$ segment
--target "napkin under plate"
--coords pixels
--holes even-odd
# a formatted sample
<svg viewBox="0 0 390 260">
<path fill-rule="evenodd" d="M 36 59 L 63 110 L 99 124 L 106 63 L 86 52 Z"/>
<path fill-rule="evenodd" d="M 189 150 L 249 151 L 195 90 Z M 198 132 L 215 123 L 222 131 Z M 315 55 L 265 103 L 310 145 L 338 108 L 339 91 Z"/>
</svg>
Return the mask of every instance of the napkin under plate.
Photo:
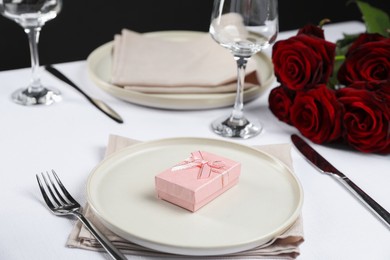
<svg viewBox="0 0 390 260">
<path fill-rule="evenodd" d="M 125 29 L 123 29 L 121 34 L 115 35 L 112 59 L 112 72 L 111 83 L 125 88 L 131 90 L 146 93 L 168 93 L 172 94 L 205 93 L 219 93 L 234 92 L 236 88 L 237 69 L 232 54 L 226 49 L 214 42 L 210 35 L 206 33 L 196 33 L 187 40 L 170 40 L 162 38 L 148 37 L 136 32 Z M 247 66 L 245 89 L 260 85 L 256 69 L 256 63 L 251 59 Z"/>
<path fill-rule="evenodd" d="M 255 248 L 241 252 L 222 256 L 216 256 L 202 257 L 202 259 L 206 258 L 211 259 L 293 259 L 299 255 L 299 245 L 304 241 L 303 232 L 303 226 L 302 219 L 300 216 L 297 220 L 287 231 L 265 244 Z M 123 239 L 112 232 L 102 225 L 87 203 L 83 210 L 86 217 L 101 231 L 124 253 L 138 256 L 166 258 L 181 258 L 186 259 L 195 257 L 186 256 L 186 257 L 160 252 L 137 245 L 129 241 Z M 79 248 L 102 251 L 101 245 L 97 241 L 82 224 L 78 221 L 70 234 L 66 246 L 74 248 Z M 257 146 L 256 148 L 275 156 L 289 167 L 292 168 L 292 162 L 290 152 L 291 148 L 291 144 L 276 144 L 278 145 Z M 111 135 L 106 150 L 106 156 L 125 147 L 138 143 L 138 141 L 131 139 L 115 135 Z"/>
</svg>

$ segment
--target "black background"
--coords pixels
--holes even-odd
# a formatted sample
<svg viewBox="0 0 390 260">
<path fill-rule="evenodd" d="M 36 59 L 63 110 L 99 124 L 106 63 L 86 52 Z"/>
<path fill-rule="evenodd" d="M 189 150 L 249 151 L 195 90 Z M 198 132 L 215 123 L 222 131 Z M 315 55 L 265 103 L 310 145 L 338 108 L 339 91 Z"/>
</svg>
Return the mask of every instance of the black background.
<svg viewBox="0 0 390 260">
<path fill-rule="evenodd" d="M 56 19 L 50 21 L 43 27 L 39 41 L 40 61 L 41 65 L 86 59 L 89 53 L 102 44 L 112 40 L 114 34 L 118 33 L 123 27 L 140 32 L 145 32 L 163 30 L 187 30 L 208 31 L 211 10 L 213 4 L 213 0 L 137 0 L 63 0 L 63 9 Z M 333 22 L 356 20 L 362 21 L 360 13 L 355 3 L 348 4 L 343 0 L 330 0 L 326 1 L 318 0 L 279 0 L 279 13 L 280 31 L 295 29 L 309 23 L 318 24 L 323 18 L 328 18 Z M 30 66 L 30 55 L 26 36 L 22 28 L 14 22 L 0 16 L 0 70 L 5 70 Z M 365 0 L 369 3 L 390 13 L 390 0 Z"/>
</svg>

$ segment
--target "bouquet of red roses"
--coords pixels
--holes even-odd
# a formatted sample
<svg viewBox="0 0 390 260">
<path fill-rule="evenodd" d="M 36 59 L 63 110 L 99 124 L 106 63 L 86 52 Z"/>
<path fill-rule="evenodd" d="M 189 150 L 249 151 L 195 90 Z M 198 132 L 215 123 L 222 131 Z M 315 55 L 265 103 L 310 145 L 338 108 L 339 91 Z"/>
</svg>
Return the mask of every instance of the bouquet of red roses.
<svg viewBox="0 0 390 260">
<path fill-rule="evenodd" d="M 303 135 L 316 143 L 344 142 L 360 151 L 386 154 L 390 153 L 390 41 L 388 29 L 389 25 L 381 23 L 387 27 L 381 34 L 370 32 L 364 33 L 357 36 L 347 36 L 336 44 L 325 40 L 324 33 L 320 27 L 308 25 L 299 30 L 297 35 L 285 40 L 278 41 L 273 48 L 272 59 L 274 66 L 275 74 L 280 85 L 273 89 L 269 96 L 269 108 L 278 119 L 297 128 Z M 368 6 L 361 1 L 357 3 Z"/>
</svg>

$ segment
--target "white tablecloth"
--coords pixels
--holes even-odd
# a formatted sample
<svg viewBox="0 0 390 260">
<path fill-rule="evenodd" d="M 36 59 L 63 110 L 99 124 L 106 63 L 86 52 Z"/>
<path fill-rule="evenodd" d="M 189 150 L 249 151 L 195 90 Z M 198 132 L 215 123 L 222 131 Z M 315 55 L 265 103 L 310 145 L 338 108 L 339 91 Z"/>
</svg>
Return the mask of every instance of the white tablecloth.
<svg viewBox="0 0 390 260">
<path fill-rule="evenodd" d="M 91 95 L 105 100 L 123 116 L 125 124 L 118 124 L 98 111 L 73 89 L 42 70 L 42 79 L 45 84 L 56 86 L 63 94 L 63 101 L 52 106 L 34 107 L 26 107 L 15 104 L 10 100 L 10 94 L 19 87 L 27 85 L 30 75 L 30 69 L 24 69 L 0 72 L 0 162 L 0 193 L 1 197 L 0 224 L 0 259 L 105 259 L 105 254 L 83 250 L 66 248 L 65 243 L 75 221 L 66 218 L 54 217 L 45 207 L 35 179 L 35 174 L 54 168 L 75 198 L 84 204 L 86 199 L 85 190 L 87 177 L 96 164 L 102 159 L 109 134 L 115 134 L 146 141 L 161 138 L 185 136 L 221 138 L 210 132 L 209 124 L 212 119 L 230 112 L 231 108 L 226 108 L 201 111 L 171 111 L 142 107 L 119 100 L 107 94 L 93 84 L 87 73 L 87 65 L 85 61 L 81 61 L 55 65 Z M 320 174 L 305 161 L 294 149 L 292 153 L 296 173 L 302 184 L 304 191 L 303 217 L 305 233 L 305 241 L 301 246 L 301 255 L 298 259 L 390 259 L 390 230 L 386 227 L 340 185 L 328 176 Z M 321 153 L 384 207 L 390 211 L 389 185 L 390 181 L 390 157 L 335 149 L 323 146 L 312 145 Z M 268 91 L 262 97 L 247 104 L 245 108 L 246 112 L 259 118 L 266 130 L 260 135 L 250 140 L 235 140 L 241 144 L 256 145 L 290 142 L 290 134 L 297 133 L 297 130 L 278 121 L 268 110 Z M 345 32 L 350 33 L 364 31 L 364 26 L 357 22 L 342 23 L 326 26 L 326 36 L 328 40 L 336 40 Z M 296 32 L 285 32 L 280 34 L 279 40 L 290 36 Z"/>
</svg>

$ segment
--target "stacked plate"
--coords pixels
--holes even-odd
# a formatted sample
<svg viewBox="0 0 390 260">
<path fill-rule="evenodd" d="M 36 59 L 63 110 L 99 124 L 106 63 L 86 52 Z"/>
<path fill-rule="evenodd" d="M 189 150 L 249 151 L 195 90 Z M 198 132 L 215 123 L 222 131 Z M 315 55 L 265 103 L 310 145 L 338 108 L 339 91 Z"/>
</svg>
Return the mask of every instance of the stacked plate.
<svg viewBox="0 0 390 260">
<path fill-rule="evenodd" d="M 113 42 L 109 42 L 99 47 L 90 54 L 87 60 L 89 73 L 90 77 L 96 84 L 100 88 L 114 96 L 132 103 L 158 108 L 183 110 L 196 109 L 207 109 L 233 105 L 236 93 L 192 94 L 148 94 L 129 90 L 111 83 L 111 76 L 112 54 Z M 251 58 L 255 60 L 257 67 L 257 73 L 261 83 L 260 86 L 254 87 L 249 89 L 244 92 L 244 101 L 252 100 L 260 96 L 266 88 L 270 86 L 274 80 L 274 74 L 272 62 L 266 55 L 259 53 Z M 177 41 L 187 41 L 204 34 L 204 32 L 184 31 L 163 31 L 143 34 L 147 37 L 153 37 L 166 40 Z"/>
</svg>

